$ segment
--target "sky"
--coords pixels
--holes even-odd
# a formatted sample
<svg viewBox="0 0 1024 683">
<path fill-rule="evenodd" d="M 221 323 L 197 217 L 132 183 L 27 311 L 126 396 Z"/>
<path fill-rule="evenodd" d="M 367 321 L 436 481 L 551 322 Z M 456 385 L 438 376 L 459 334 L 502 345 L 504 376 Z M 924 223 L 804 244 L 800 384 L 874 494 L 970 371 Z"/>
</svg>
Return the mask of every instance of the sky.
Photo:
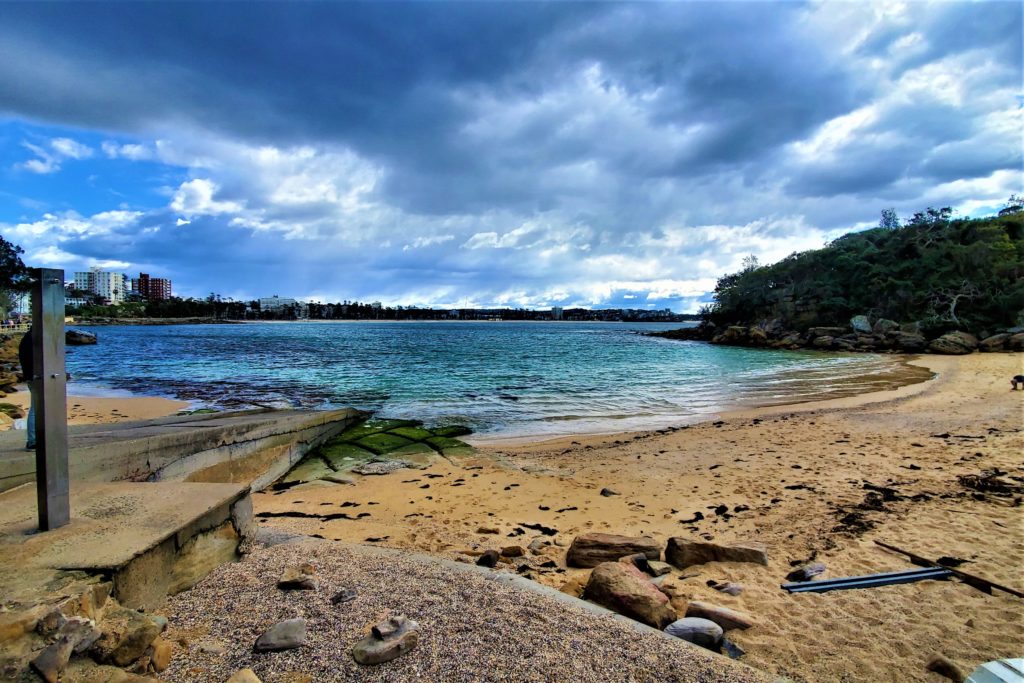
<svg viewBox="0 0 1024 683">
<path fill-rule="evenodd" d="M 601 3 L 493 2 L 268 3 L 0 3 L 0 236 L 24 248 L 26 264 L 75 271 L 94 266 L 173 279 L 175 295 L 244 298 L 278 295 L 321 301 L 353 300 L 440 307 L 629 307 L 694 312 L 711 297 L 717 277 L 738 269 L 747 254 L 767 263 L 878 223 L 881 210 L 893 206 L 904 219 L 929 206 L 950 206 L 964 216 L 992 214 L 1022 190 L 1022 5 L 1018 2 Z"/>
</svg>

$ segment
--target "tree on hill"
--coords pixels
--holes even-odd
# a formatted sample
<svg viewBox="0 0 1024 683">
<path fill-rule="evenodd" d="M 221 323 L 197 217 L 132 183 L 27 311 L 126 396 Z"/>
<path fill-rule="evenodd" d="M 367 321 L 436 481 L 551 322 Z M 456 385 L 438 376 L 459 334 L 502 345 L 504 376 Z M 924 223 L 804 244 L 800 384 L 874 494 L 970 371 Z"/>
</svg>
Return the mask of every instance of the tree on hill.
<svg viewBox="0 0 1024 683">
<path fill-rule="evenodd" d="M 918 212 L 901 227 L 894 213 L 884 212 L 880 227 L 842 236 L 822 249 L 796 253 L 774 264 L 744 269 L 718 279 L 713 302 L 705 311 L 705 320 L 716 325 L 749 325 L 776 318 L 788 327 L 803 330 L 812 326 L 845 325 L 854 314 L 905 322 L 919 322 L 930 334 L 957 329 L 979 333 L 1024 324 L 1024 202 L 1015 196 L 997 216 L 973 219 L 955 217 L 949 207 Z"/>
<path fill-rule="evenodd" d="M 15 298 L 18 293 L 27 291 L 29 284 L 29 271 L 23 262 L 20 255 L 24 253 L 22 248 L 9 242 L 0 235 L 0 317 L 6 318 L 13 307 Z"/>
</svg>

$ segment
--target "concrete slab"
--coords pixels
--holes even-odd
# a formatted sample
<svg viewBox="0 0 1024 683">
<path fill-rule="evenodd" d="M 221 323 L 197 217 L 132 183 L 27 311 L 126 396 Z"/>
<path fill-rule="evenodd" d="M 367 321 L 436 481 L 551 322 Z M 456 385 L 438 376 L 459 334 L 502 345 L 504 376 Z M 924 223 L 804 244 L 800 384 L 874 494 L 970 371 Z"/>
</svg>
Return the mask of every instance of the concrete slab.
<svg viewBox="0 0 1024 683">
<path fill-rule="evenodd" d="M 82 425 L 69 428 L 69 461 L 71 482 L 179 480 L 246 483 L 258 489 L 272 482 L 309 451 L 364 417 L 364 413 L 350 409 L 326 411 L 288 410 L 258 410 L 170 417 L 152 420 L 101 425 Z M 23 450 L 24 433 L 19 431 L 0 432 L 0 491 L 34 480 L 35 453 Z"/>
</svg>

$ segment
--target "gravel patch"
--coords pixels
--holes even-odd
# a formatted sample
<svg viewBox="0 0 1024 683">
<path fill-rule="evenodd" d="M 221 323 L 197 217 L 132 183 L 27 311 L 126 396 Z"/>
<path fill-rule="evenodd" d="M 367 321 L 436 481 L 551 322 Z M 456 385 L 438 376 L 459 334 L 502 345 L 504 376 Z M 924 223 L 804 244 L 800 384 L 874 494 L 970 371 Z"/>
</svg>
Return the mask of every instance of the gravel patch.
<svg viewBox="0 0 1024 683">
<path fill-rule="evenodd" d="M 257 547 L 241 562 L 221 566 L 194 588 L 169 599 L 165 612 L 171 622 L 167 636 L 178 644 L 171 666 L 160 678 L 169 681 L 223 681 L 240 668 L 251 667 L 264 683 L 308 681 L 372 681 L 517 682 L 521 681 L 626 682 L 761 682 L 769 679 L 755 671 L 685 643 L 638 631 L 606 615 L 598 615 L 545 596 L 494 581 L 476 571 L 403 557 L 375 555 L 333 541 Z M 403 614 L 419 623 L 421 635 L 416 649 L 392 662 L 366 668 L 355 663 L 349 649 L 377 623 L 392 614 Z M 253 654 L 252 647 L 257 638 L 276 621 L 303 616 L 308 623 L 306 644 L 299 649 L 267 654 Z M 317 568 L 318 591 L 282 591 L 275 586 L 286 566 L 307 561 Z M 333 606 L 330 598 L 343 589 L 356 589 L 356 599 Z"/>
</svg>

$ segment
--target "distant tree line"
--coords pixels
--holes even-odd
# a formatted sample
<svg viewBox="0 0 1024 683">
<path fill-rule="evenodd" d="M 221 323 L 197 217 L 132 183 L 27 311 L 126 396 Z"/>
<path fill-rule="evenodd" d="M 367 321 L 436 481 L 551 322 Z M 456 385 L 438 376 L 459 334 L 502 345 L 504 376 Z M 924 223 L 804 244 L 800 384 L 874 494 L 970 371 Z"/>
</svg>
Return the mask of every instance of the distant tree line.
<svg viewBox="0 0 1024 683">
<path fill-rule="evenodd" d="M 884 210 L 878 227 L 840 237 L 821 249 L 796 253 L 772 265 L 761 266 L 754 257 L 745 261 L 740 271 L 718 279 L 713 302 L 702 311 L 703 319 L 715 325 L 750 325 L 778 318 L 785 326 L 802 331 L 813 326 L 846 325 L 854 314 L 920 324 L 925 333 L 939 334 L 955 329 L 977 333 L 1024 325 L 1024 199 L 1013 195 L 1005 208 L 995 216 L 974 219 L 954 217 L 950 208 L 926 209 L 902 224 L 893 209 Z"/>
</svg>

